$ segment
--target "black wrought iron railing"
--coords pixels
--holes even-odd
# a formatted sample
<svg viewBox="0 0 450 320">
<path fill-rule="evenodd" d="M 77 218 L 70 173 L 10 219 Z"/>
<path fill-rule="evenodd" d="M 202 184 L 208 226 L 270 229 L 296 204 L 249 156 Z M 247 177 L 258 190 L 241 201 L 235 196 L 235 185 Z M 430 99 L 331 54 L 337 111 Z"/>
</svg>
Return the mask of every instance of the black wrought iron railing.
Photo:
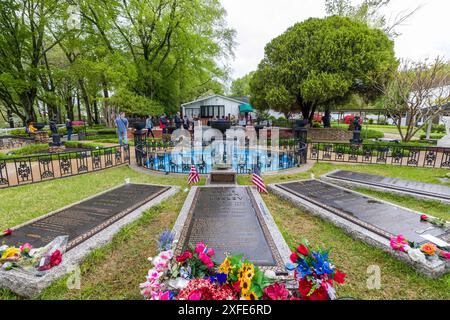
<svg viewBox="0 0 450 320">
<path fill-rule="evenodd" d="M 54 153 L 16 157 L 11 157 L 0 159 L 0 189 L 5 188 L 22 185 L 40 182 L 98 171 L 130 163 L 130 150 L 128 145 L 122 146 L 115 146 L 82 151 L 70 152 Z"/>
<path fill-rule="evenodd" d="M 305 164 L 307 160 L 307 154 L 308 148 L 306 143 L 295 139 L 276 148 L 272 148 L 269 142 L 267 148 L 256 148 L 256 146 L 251 146 L 247 139 L 244 145 L 238 147 L 231 141 L 224 141 L 224 144 L 232 144 L 231 152 L 226 146 L 221 150 L 217 150 L 209 144 L 196 147 L 192 141 L 190 148 L 174 151 L 174 142 L 167 145 L 157 145 L 153 142 L 144 140 L 139 136 L 135 136 L 135 155 L 137 165 L 148 169 L 162 172 L 179 173 L 187 173 L 191 170 L 191 165 L 195 165 L 199 173 L 205 174 L 211 172 L 215 165 L 226 163 L 230 165 L 239 174 L 246 174 L 252 171 L 254 165 L 258 165 L 262 172 L 275 171 L 287 169 Z"/>
<path fill-rule="evenodd" d="M 394 145 L 386 145 L 368 144 L 360 145 L 345 143 L 314 142 L 309 144 L 309 159 L 318 161 L 343 162 L 369 164 L 382 164 L 417 167 L 444 168 L 450 168 L 450 148 L 427 147 Z"/>
</svg>

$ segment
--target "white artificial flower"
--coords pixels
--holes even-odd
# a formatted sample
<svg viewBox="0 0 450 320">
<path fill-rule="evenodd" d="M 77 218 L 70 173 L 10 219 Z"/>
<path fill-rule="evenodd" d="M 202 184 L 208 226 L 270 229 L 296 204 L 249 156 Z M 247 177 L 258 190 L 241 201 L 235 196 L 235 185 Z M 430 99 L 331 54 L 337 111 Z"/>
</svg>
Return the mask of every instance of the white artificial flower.
<svg viewBox="0 0 450 320">
<path fill-rule="evenodd" d="M 409 251 L 408 249 L 408 254 L 411 259 L 416 262 L 419 262 L 425 264 L 426 262 L 426 258 L 424 254 L 422 253 L 420 249 L 410 249 Z"/>
<path fill-rule="evenodd" d="M 185 288 L 186 288 L 190 281 L 182 278 L 177 278 L 175 279 L 170 279 L 168 283 L 170 287 L 181 290 Z"/>
</svg>

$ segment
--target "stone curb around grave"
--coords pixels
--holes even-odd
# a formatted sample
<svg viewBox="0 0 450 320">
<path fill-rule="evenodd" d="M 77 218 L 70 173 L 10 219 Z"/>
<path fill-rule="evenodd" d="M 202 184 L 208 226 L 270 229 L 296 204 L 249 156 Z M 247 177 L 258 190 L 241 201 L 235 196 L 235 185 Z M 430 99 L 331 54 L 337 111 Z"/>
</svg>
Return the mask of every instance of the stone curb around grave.
<svg viewBox="0 0 450 320">
<path fill-rule="evenodd" d="M 319 177 L 318 181 L 319 180 L 326 182 L 346 188 L 352 189 L 358 187 L 364 188 L 395 195 L 409 196 L 420 200 L 437 201 L 446 204 L 450 204 L 450 200 L 442 199 L 433 197 L 404 190 L 405 191 L 390 188 L 386 187 L 366 184 L 355 181 L 351 181 L 347 180 L 337 179 L 329 176 L 341 170 L 335 170 Z"/>
<path fill-rule="evenodd" d="M 390 246 L 390 241 L 372 232 L 318 206 L 294 195 L 278 187 L 277 184 L 271 184 L 267 186 L 271 192 L 283 199 L 286 200 L 310 213 L 323 219 L 342 229 L 347 234 L 354 239 L 362 241 L 370 245 L 380 249 L 387 253 L 408 264 L 423 274 L 431 278 L 437 278 L 450 271 L 450 263 L 438 260 L 434 261 L 427 261 L 427 264 L 419 263 L 411 260 L 407 254 L 402 253 L 392 250 Z M 379 201 L 394 205 L 390 203 L 377 199 Z"/>
<path fill-rule="evenodd" d="M 87 255 L 93 250 L 109 243 L 112 239 L 114 235 L 127 225 L 137 220 L 150 208 L 173 196 L 180 191 L 180 187 L 169 187 L 171 188 L 128 214 L 124 217 L 112 224 L 64 254 L 62 263 L 58 266 L 53 268 L 47 272 L 42 277 L 38 277 L 18 269 L 14 269 L 9 271 L 0 271 L 0 287 L 9 289 L 19 295 L 26 298 L 30 298 L 38 294 L 56 280 L 63 277 L 67 274 L 73 272 Z M 103 194 L 119 187 L 115 187 L 99 194 Z M 77 203 L 87 200 L 85 199 Z"/>
<path fill-rule="evenodd" d="M 180 247 L 180 239 L 183 239 L 187 233 L 186 223 L 189 223 L 190 216 L 193 205 L 199 189 L 228 188 L 236 188 L 249 189 L 255 204 L 259 207 L 254 209 L 259 211 L 262 219 L 259 223 L 263 222 L 274 245 L 271 250 L 276 250 L 280 258 L 280 262 L 281 264 L 276 267 L 283 268 L 284 273 L 284 264 L 290 261 L 289 257 L 291 253 L 289 248 L 271 215 L 261 196 L 254 187 L 248 186 L 218 185 L 208 185 L 200 187 L 192 187 L 187 197 L 172 230 L 175 234 L 174 238 L 175 254 Z M 273 268 L 271 267 L 264 267 L 263 265 L 262 270 L 268 270 Z"/>
</svg>

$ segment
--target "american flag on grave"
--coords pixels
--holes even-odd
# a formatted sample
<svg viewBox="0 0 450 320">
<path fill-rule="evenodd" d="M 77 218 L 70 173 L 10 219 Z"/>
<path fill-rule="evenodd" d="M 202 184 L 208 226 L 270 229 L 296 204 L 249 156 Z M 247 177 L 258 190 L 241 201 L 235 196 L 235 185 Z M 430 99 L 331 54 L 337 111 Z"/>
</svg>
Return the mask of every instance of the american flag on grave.
<svg viewBox="0 0 450 320">
<path fill-rule="evenodd" d="M 196 165 L 191 165 L 191 168 L 189 174 L 188 181 L 189 185 L 198 183 L 200 179 L 199 174 L 195 166 Z"/>
<path fill-rule="evenodd" d="M 266 186 L 261 177 L 261 173 L 258 165 L 254 165 L 256 166 L 253 166 L 252 179 L 252 183 L 256 186 L 257 190 L 261 193 L 268 193 L 267 190 Z"/>
</svg>

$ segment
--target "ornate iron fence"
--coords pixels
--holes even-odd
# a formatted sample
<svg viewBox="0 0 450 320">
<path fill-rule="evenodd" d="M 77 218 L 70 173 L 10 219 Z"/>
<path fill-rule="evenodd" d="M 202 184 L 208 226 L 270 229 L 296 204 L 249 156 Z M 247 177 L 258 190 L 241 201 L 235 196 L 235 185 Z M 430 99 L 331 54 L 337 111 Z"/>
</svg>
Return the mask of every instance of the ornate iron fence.
<svg viewBox="0 0 450 320">
<path fill-rule="evenodd" d="M 257 151 L 246 141 L 245 147 L 233 149 L 231 154 L 223 153 L 218 154 L 214 148 L 207 148 L 207 144 L 201 147 L 195 147 L 193 141 L 187 152 L 172 152 L 174 143 L 165 146 L 157 145 L 151 141 L 147 141 L 135 135 L 135 153 L 137 165 L 148 169 L 162 172 L 179 173 L 189 173 L 192 164 L 195 164 L 198 172 L 203 174 L 210 173 L 214 164 L 225 163 L 230 163 L 234 169 L 238 174 L 246 174 L 251 171 L 254 164 L 258 165 L 262 172 L 282 170 L 299 166 L 306 163 L 307 159 L 307 144 L 301 141 L 296 140 L 285 144 L 276 150 L 269 149 L 261 151 Z"/>
<path fill-rule="evenodd" d="M 309 144 L 309 159 L 319 161 L 341 162 L 369 164 L 382 164 L 417 167 L 444 168 L 450 168 L 450 148 L 427 147 L 392 145 L 384 145 L 368 144 L 360 145 L 344 143 L 336 143 L 314 142 Z"/>
<path fill-rule="evenodd" d="M 57 179 L 67 177 L 98 171 L 130 163 L 130 150 L 128 145 L 124 145 L 88 150 L 84 151 L 56 153 L 39 155 L 34 155 L 0 159 L 0 189 L 5 188 Z"/>
</svg>

